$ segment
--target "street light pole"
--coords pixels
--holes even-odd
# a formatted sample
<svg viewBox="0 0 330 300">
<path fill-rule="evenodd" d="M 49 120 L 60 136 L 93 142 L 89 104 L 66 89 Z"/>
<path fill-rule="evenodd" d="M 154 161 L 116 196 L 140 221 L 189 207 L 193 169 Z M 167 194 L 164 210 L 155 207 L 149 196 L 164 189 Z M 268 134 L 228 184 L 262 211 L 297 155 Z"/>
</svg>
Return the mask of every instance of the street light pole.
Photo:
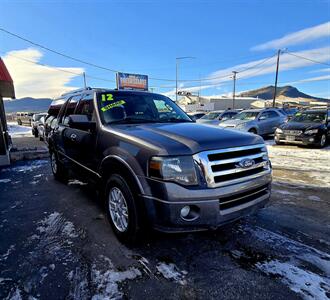
<svg viewBox="0 0 330 300">
<path fill-rule="evenodd" d="M 233 104 L 232 106 L 234 107 L 232 107 L 234 110 L 235 106 L 235 101 L 236 85 L 236 74 L 239 72 L 235 71 L 232 71 L 233 75 Z"/>
<path fill-rule="evenodd" d="M 176 90 L 175 88 L 176 92 L 176 98 L 175 98 L 177 102 L 178 90 L 178 70 L 179 60 L 186 59 L 195 59 L 195 57 L 187 56 L 183 57 L 177 57 L 176 60 Z"/>
<path fill-rule="evenodd" d="M 278 75 L 279 67 L 279 63 L 281 51 L 279 48 L 277 55 L 277 63 L 276 70 L 275 85 L 274 90 L 273 101 L 273 105 L 271 106 L 275 107 L 276 103 L 276 97 L 277 89 Z"/>
</svg>

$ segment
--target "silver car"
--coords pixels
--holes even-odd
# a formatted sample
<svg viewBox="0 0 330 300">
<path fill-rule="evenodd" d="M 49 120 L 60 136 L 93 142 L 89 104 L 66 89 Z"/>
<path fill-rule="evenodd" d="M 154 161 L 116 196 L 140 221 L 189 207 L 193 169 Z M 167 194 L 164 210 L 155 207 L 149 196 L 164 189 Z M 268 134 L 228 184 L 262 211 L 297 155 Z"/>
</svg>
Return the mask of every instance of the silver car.
<svg viewBox="0 0 330 300">
<path fill-rule="evenodd" d="M 195 121 L 197 122 L 197 123 L 213 125 L 218 125 L 223 121 L 233 118 L 238 113 L 237 111 L 229 110 L 218 110 L 220 111 L 216 111 L 210 112 L 199 119 Z"/>
<path fill-rule="evenodd" d="M 238 114 L 232 119 L 223 122 L 218 125 L 225 128 L 234 129 L 253 133 L 261 135 L 273 134 L 276 128 L 287 120 L 287 117 L 284 113 L 277 109 L 271 108 L 265 109 L 255 109 L 245 110 Z"/>
</svg>

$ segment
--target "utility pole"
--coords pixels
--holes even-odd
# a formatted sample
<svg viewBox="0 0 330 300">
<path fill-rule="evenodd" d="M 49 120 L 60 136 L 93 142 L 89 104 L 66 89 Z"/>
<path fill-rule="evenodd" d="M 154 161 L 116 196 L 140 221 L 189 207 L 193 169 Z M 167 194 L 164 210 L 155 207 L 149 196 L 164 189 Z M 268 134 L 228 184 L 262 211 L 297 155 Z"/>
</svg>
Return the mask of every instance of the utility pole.
<svg viewBox="0 0 330 300">
<path fill-rule="evenodd" d="M 83 73 L 84 87 L 85 89 L 87 87 L 86 82 L 86 76 L 84 71 Z"/>
<path fill-rule="evenodd" d="M 176 60 L 176 89 L 175 87 L 176 93 L 176 102 L 178 99 L 177 100 L 178 93 L 178 68 L 179 60 L 186 59 L 195 59 L 195 57 L 187 56 L 183 57 L 177 57 Z"/>
<path fill-rule="evenodd" d="M 277 55 L 277 63 L 276 70 L 275 85 L 274 90 L 273 101 L 273 105 L 271 106 L 275 107 L 276 103 L 276 97 L 277 89 L 278 75 L 279 67 L 279 63 L 281 51 L 279 48 Z"/>
<path fill-rule="evenodd" d="M 232 71 L 233 75 L 233 105 L 232 105 L 233 107 L 231 108 L 235 109 L 235 101 L 236 85 L 236 74 L 239 72 L 235 71 Z"/>
</svg>

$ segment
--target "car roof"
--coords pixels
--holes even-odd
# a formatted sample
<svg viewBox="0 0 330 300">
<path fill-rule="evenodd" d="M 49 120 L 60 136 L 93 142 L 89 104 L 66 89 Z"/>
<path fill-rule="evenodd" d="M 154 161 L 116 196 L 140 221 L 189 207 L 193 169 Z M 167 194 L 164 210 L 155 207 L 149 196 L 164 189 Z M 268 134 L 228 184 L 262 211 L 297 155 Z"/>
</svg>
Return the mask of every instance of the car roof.
<svg viewBox="0 0 330 300">
<path fill-rule="evenodd" d="M 313 113 L 325 113 L 329 110 L 325 109 L 309 109 L 302 112 Z"/>
</svg>

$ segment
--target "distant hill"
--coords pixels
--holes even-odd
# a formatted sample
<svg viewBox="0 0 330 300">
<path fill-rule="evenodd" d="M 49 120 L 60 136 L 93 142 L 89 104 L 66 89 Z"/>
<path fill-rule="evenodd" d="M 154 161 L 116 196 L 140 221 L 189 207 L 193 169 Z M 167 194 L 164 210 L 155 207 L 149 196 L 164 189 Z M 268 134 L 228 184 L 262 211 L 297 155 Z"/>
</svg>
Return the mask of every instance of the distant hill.
<svg viewBox="0 0 330 300">
<path fill-rule="evenodd" d="M 292 99 L 297 98 L 311 100 L 329 102 L 330 100 L 328 99 L 320 98 L 309 95 L 304 93 L 300 91 L 296 88 L 292 86 L 284 86 L 282 87 L 278 87 L 277 90 L 277 98 L 282 99 L 286 98 L 288 99 Z M 268 86 L 259 89 L 243 92 L 239 94 L 239 96 L 246 97 L 253 97 L 257 98 L 257 97 L 262 99 L 269 100 L 273 98 L 274 90 L 274 86 Z"/>
<path fill-rule="evenodd" d="M 33 98 L 28 97 L 24 98 L 4 101 L 4 105 L 6 113 L 25 112 L 47 112 L 50 105 L 52 100 L 48 98 Z"/>
</svg>

